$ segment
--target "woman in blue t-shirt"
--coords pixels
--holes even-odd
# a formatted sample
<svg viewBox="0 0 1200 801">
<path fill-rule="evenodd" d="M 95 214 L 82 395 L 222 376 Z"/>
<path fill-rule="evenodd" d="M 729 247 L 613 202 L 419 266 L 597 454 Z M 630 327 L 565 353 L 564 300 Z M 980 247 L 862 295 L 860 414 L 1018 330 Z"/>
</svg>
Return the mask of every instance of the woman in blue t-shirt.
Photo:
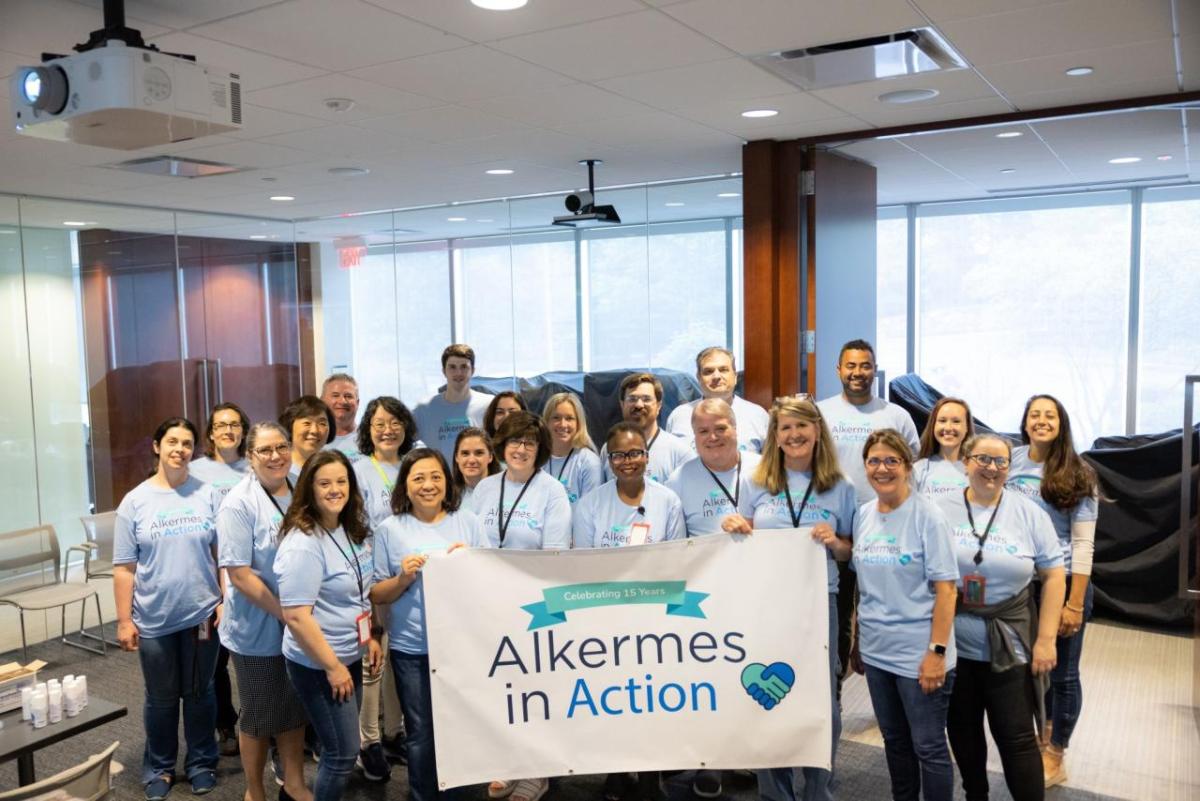
<svg viewBox="0 0 1200 801">
<path fill-rule="evenodd" d="M 1065 586 L 1062 553 L 1048 515 L 1029 499 L 1004 490 L 1011 454 L 1009 442 L 996 434 L 983 434 L 967 440 L 962 446 L 969 485 L 962 493 L 944 494 L 937 501 L 952 526 L 961 578 L 958 615 L 954 618 L 958 661 L 948 715 L 948 735 L 968 799 L 988 797 L 987 742 L 984 731 L 985 714 L 1000 755 L 1009 792 L 1015 801 L 1040 801 L 1044 796 L 1043 773 L 1034 724 L 1042 725 L 1036 687 L 1056 663 L 1055 639 Z M 1036 574 L 1041 579 L 1040 614 L 1032 583 Z"/>
<path fill-rule="evenodd" d="M 173 417 L 161 422 L 153 436 L 153 449 L 158 463 L 154 474 L 125 495 L 116 512 L 113 559 L 118 641 L 124 650 L 138 651 L 145 687 L 144 715 L 145 735 L 142 775 L 147 800 L 165 799 L 175 779 L 181 701 L 187 752 L 184 765 L 194 793 L 203 794 L 215 788 L 218 751 L 215 736 L 214 670 L 219 644 L 214 628 L 220 619 L 220 594 L 217 565 L 216 505 L 212 488 L 188 473 L 197 438 L 196 427 L 185 418 Z"/>
<path fill-rule="evenodd" d="M 1051 674 L 1051 685 L 1044 701 L 1048 720 L 1043 763 L 1046 787 L 1066 782 L 1064 754 L 1080 714 L 1082 705 L 1082 688 L 1079 670 L 1086 622 L 1092 614 L 1093 592 L 1090 582 L 1098 508 L 1098 487 L 1095 471 L 1075 452 L 1068 413 L 1056 398 L 1045 394 L 1032 396 L 1026 404 L 1021 427 L 1022 446 L 1013 451 L 1007 487 L 1035 501 L 1049 514 L 1062 548 L 1067 578 L 1066 598 L 1059 625 L 1057 644 L 1057 663 Z"/>
<path fill-rule="evenodd" d="M 364 656 L 369 670 L 377 670 L 382 657 L 379 639 L 383 629 L 374 624 L 369 596 L 374 570 L 368 525 L 353 470 L 347 457 L 339 450 L 320 450 L 308 458 L 296 484 L 293 499 L 282 524 L 274 565 L 278 577 L 279 599 L 286 628 L 281 646 L 287 670 L 321 745 L 320 765 L 313 793 L 315 801 L 334 801 L 341 798 L 359 754 L 359 708 Z"/>
<path fill-rule="evenodd" d="M 933 407 L 921 436 L 919 450 L 913 469 L 915 491 L 935 499 L 944 494 L 960 494 L 967 484 L 961 446 L 975 433 L 972 415 L 966 401 L 953 397 L 942 397 Z"/>
<path fill-rule="evenodd" d="M 293 447 L 291 459 L 292 463 L 289 476 L 296 483 L 307 459 L 333 441 L 336 430 L 334 415 L 328 406 L 318 397 L 311 395 L 304 395 L 292 401 L 281 413 L 278 421 L 288 433 Z"/>
<path fill-rule="evenodd" d="M 271 420 L 251 426 L 246 437 L 251 473 L 230 490 L 218 513 L 219 565 L 227 574 L 224 611 L 219 631 L 223 645 L 231 654 L 238 682 L 241 711 L 239 744 L 248 801 L 265 801 L 262 778 L 271 737 L 275 739 L 283 771 L 284 784 L 280 796 L 285 801 L 302 801 L 311 797 L 303 781 L 303 751 L 306 714 L 289 681 L 282 652 L 283 614 L 278 597 L 278 581 L 274 567 L 278 531 L 291 501 L 292 489 L 288 476 L 291 448 L 284 428 Z"/>
<path fill-rule="evenodd" d="M 872 705 L 883 736 L 893 798 L 899 801 L 950 801 L 953 794 L 953 772 L 945 734 L 947 708 L 954 681 L 955 651 L 953 628 L 958 571 L 949 523 L 936 504 L 911 489 L 912 454 L 904 436 L 891 428 L 871 432 L 863 446 L 864 470 L 877 498 L 860 506 L 854 524 L 852 566 L 857 574 L 860 599 L 858 610 L 858 655 L 864 665 Z"/>
<path fill-rule="evenodd" d="M 461 502 L 466 503 L 482 479 L 500 472 L 499 463 L 489 437 L 484 430 L 476 427 L 468 427 L 458 433 L 455 443 L 451 480 L 457 489 Z"/>
<path fill-rule="evenodd" d="M 573 505 L 583 496 L 602 483 L 602 467 L 594 445 L 588 432 L 586 418 L 581 401 L 573 392 L 560 392 L 548 398 L 541 417 L 549 429 L 551 441 L 551 456 L 542 469 L 554 476 L 566 489 L 569 501 Z"/>
<path fill-rule="evenodd" d="M 406 725 L 406 747 L 410 794 L 413 801 L 435 801 L 439 795 L 435 756 L 431 693 L 425 619 L 425 605 L 421 571 L 431 554 L 446 553 L 462 546 L 490 547 L 477 517 L 469 511 L 460 510 L 460 492 L 451 479 L 447 462 L 438 450 L 423 447 L 412 450 L 402 462 L 393 499 L 394 515 L 383 522 L 376 534 L 375 582 L 370 599 L 380 607 L 388 606 L 388 654 L 396 680 L 397 690 Z"/>
</svg>

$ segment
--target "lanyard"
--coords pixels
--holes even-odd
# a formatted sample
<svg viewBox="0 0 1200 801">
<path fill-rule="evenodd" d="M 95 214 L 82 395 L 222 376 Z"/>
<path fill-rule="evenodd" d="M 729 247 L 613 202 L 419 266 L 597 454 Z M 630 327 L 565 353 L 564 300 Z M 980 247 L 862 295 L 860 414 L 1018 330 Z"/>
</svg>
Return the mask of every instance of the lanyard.
<svg viewBox="0 0 1200 801">
<path fill-rule="evenodd" d="M 735 481 L 734 494 L 731 495 L 727 488 L 716 474 L 704 464 L 705 469 L 733 506 L 735 514 L 738 509 L 738 503 L 740 495 L 740 478 L 742 463 L 739 453 L 739 456 Z M 807 502 L 807 495 L 805 499 Z"/>
<path fill-rule="evenodd" d="M 536 470 L 524 484 L 513 505 L 510 509 L 506 518 L 504 515 L 504 498 L 505 486 L 507 479 L 507 471 L 506 469 L 501 479 L 501 487 L 500 491 L 497 523 L 499 531 L 499 539 L 502 548 L 511 518 L 525 493 L 537 472 Z"/>
<path fill-rule="evenodd" d="M 346 553 L 331 532 L 321 527 L 324 532 L 332 542 L 346 561 L 348 566 L 350 566 L 354 569 L 360 592 L 360 606 L 366 605 L 362 573 L 356 557 L 353 561 Z M 349 539 L 347 534 L 347 544 L 350 550 L 351 555 L 357 555 L 354 548 L 353 544 Z"/>
<path fill-rule="evenodd" d="M 647 458 L 650 452 L 658 438 L 661 433 L 662 428 L 659 428 L 651 439 L 647 445 Z"/>
<path fill-rule="evenodd" d="M 370 459 L 383 482 L 389 496 L 392 494 L 394 485 L 388 478 L 385 472 L 382 468 L 377 458 L 373 454 Z"/>
<path fill-rule="evenodd" d="M 972 533 L 978 542 L 978 549 L 973 559 L 975 566 L 980 565 L 983 559 L 983 548 L 990 534 L 991 529 L 1001 504 L 1003 495 L 1003 489 L 997 500 L 996 505 L 991 514 L 987 522 L 983 535 L 980 535 L 977 531 L 970 503 L 967 498 L 968 489 L 964 489 L 963 496 L 968 518 Z"/>
<path fill-rule="evenodd" d="M 281 516 L 286 517 L 285 511 L 280 506 L 274 496 L 263 487 L 261 483 L 259 485 L 272 504 L 279 512 Z M 292 490 L 292 485 L 289 478 L 285 476 L 285 483 L 288 488 L 290 494 Z"/>
<path fill-rule="evenodd" d="M 813 489 L 813 481 L 810 479 L 808 486 L 804 495 L 798 513 L 795 509 L 790 491 L 790 488 L 787 481 L 785 481 L 785 492 L 790 516 L 794 528 L 799 528 L 801 519 L 807 505 Z M 785 479 L 787 478 L 785 472 Z"/>
<path fill-rule="evenodd" d="M 562 477 L 574 453 L 575 449 L 572 447 L 568 453 L 559 469 L 556 477 L 561 483 Z"/>
</svg>

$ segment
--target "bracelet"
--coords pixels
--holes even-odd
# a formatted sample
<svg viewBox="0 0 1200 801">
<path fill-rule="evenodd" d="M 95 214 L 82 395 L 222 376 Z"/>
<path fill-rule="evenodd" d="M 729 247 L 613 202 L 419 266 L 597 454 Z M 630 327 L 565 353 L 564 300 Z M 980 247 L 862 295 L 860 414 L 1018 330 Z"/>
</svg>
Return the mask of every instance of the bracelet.
<svg viewBox="0 0 1200 801">
<path fill-rule="evenodd" d="M 1082 614 L 1084 610 L 1082 607 L 1077 608 L 1072 606 L 1069 602 L 1065 603 L 1065 608 L 1073 612 Z"/>
</svg>

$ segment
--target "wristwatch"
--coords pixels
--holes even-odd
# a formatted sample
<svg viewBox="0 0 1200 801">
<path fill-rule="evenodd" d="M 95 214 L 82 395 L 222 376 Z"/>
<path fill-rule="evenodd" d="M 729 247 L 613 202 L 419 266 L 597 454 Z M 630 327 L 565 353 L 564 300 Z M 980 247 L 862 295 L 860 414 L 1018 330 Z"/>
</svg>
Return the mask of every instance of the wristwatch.
<svg viewBox="0 0 1200 801">
<path fill-rule="evenodd" d="M 946 645 L 930 642 L 927 650 L 930 652 L 940 656 L 945 656 L 947 651 Z"/>
</svg>

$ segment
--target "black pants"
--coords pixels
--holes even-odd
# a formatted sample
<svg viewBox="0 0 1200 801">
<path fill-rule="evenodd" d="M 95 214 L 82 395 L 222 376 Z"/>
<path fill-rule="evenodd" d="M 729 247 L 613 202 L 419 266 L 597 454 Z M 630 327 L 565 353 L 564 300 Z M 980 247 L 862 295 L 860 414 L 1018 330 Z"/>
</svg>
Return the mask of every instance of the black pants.
<svg viewBox="0 0 1200 801">
<path fill-rule="evenodd" d="M 838 573 L 837 609 L 838 615 L 838 640 L 837 645 L 840 668 L 838 690 L 840 698 L 841 681 L 851 670 L 849 657 L 852 641 L 852 627 L 857 595 L 857 574 L 849 566 L 849 562 L 836 562 Z"/>
<path fill-rule="evenodd" d="M 957 676 L 950 702 L 947 723 L 950 746 L 958 765 L 967 801 L 982 801 L 988 798 L 987 747 L 983 725 L 985 711 L 990 730 L 999 750 L 1007 786 L 1014 801 L 1041 801 L 1044 797 L 1044 781 L 1042 763 L 1035 732 L 1033 701 L 1030 669 L 1026 664 L 1000 673 L 993 672 L 989 663 L 965 659 L 960 656 L 957 662 Z"/>
<path fill-rule="evenodd" d="M 214 678 L 214 688 L 217 705 L 216 726 L 219 731 L 235 730 L 239 714 L 232 704 L 232 687 L 229 675 L 228 666 L 230 658 L 229 651 L 221 644 L 219 651 Z"/>
</svg>

